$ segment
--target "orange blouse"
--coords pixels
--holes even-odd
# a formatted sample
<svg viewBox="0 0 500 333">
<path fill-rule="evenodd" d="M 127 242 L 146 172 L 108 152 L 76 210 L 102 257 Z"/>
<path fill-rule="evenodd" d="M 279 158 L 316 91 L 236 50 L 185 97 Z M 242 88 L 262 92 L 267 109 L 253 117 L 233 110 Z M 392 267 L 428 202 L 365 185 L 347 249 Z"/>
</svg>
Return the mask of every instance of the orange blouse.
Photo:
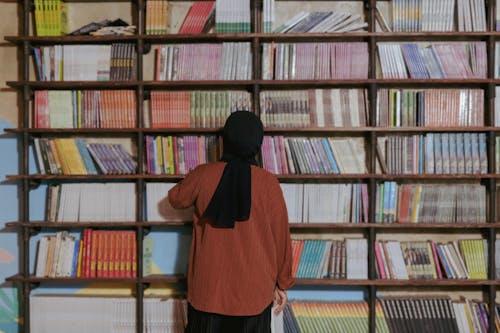
<svg viewBox="0 0 500 333">
<path fill-rule="evenodd" d="M 216 189 L 226 164 L 222 161 L 200 165 L 168 192 L 169 201 L 174 208 L 185 208 L 194 205 L 194 219 L 187 280 L 188 286 L 188 302 L 197 310 L 225 315 L 246 316 L 259 314 L 272 302 L 275 285 L 284 290 L 295 284 L 292 275 L 292 257 L 289 227 L 286 206 L 280 186 L 275 176 L 258 167 L 251 166 L 251 208 L 249 220 L 235 223 L 235 228 L 214 228 L 202 216 Z"/>
</svg>

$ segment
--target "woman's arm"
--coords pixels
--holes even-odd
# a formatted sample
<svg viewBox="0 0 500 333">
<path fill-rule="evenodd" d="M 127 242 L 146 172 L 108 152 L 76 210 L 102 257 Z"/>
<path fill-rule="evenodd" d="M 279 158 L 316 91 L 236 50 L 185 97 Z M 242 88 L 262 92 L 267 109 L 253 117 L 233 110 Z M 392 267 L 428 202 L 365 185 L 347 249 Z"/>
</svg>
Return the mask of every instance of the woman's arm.
<svg viewBox="0 0 500 333">
<path fill-rule="evenodd" d="M 197 167 L 188 174 L 183 180 L 178 183 L 172 188 L 168 191 L 168 199 L 173 208 L 182 209 L 190 207 L 194 204 L 199 193 L 201 172 L 201 167 Z"/>
</svg>

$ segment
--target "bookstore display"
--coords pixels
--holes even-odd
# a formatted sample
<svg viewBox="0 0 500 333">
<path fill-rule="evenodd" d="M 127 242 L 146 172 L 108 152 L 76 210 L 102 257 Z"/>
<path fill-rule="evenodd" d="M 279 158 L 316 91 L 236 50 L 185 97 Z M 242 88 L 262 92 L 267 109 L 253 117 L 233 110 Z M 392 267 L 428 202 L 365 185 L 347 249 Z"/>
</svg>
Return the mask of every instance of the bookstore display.
<svg viewBox="0 0 500 333">
<path fill-rule="evenodd" d="M 473 0 L 308 1 L 242 0 L 191 1 L 146 0 L 115 2 L 112 6 L 131 6 L 131 18 L 94 19 L 90 13 L 86 25 L 74 26 L 70 20 L 73 3 L 54 0 L 21 1 L 21 35 L 5 37 L 19 48 L 22 71 L 17 81 L 6 83 L 20 92 L 18 127 L 6 131 L 19 135 L 20 172 L 8 176 L 19 188 L 19 220 L 7 224 L 19 229 L 20 273 L 8 279 L 20 285 L 20 310 L 26 332 L 66 331 L 78 324 L 75 332 L 182 332 L 186 323 L 185 276 L 167 273 L 153 274 L 154 238 L 157 231 L 177 232 L 192 222 L 193 209 L 174 210 L 166 199 L 167 191 L 198 165 L 220 159 L 222 126 L 232 111 L 243 110 L 259 115 L 266 130 L 258 160 L 261 167 L 278 177 L 287 206 L 292 237 L 293 271 L 300 291 L 351 288 L 362 291 L 364 300 L 328 300 L 292 299 L 281 315 L 271 321 L 276 333 L 377 332 L 500 332 L 500 301 L 497 296 L 500 281 L 500 242 L 496 240 L 500 219 L 500 39 L 497 30 L 497 1 Z M 132 289 L 132 295 L 59 295 L 36 291 L 54 282 L 68 286 L 82 281 L 125 285 Z M 42 221 L 32 219 L 34 204 L 33 191 L 40 183 L 46 190 Z M 177 292 L 165 297 L 154 294 L 153 283 L 171 286 Z M 176 254 L 160 253 L 161 261 Z"/>
</svg>

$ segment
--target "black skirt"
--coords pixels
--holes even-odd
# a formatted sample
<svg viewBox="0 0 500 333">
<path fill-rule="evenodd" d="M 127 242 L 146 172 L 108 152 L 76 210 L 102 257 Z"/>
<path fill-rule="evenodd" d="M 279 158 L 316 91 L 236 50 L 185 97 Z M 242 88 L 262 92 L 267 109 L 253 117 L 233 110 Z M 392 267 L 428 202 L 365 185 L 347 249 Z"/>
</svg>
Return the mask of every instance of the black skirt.
<svg viewBox="0 0 500 333">
<path fill-rule="evenodd" d="M 187 333 L 271 333 L 271 304 L 260 314 L 252 316 L 230 316 L 200 311 L 195 309 L 188 302 L 188 324 L 184 332 Z"/>
</svg>

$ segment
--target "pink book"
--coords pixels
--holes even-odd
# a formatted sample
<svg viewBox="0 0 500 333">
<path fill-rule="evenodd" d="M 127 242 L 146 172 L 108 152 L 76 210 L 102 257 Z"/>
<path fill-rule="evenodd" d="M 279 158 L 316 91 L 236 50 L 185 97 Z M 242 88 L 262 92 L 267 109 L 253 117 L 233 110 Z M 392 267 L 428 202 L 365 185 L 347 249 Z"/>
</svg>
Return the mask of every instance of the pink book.
<svg viewBox="0 0 500 333">
<path fill-rule="evenodd" d="M 34 109 L 35 127 L 38 128 L 49 128 L 50 126 L 49 120 L 48 97 L 48 90 L 36 90 L 35 93 L 35 105 Z"/>
<path fill-rule="evenodd" d="M 438 257 L 437 250 L 437 246 L 435 241 L 430 241 L 432 252 L 432 253 L 434 260 L 436 272 L 438 279 L 442 279 L 443 277 L 440 265 L 440 261 Z"/>
<path fill-rule="evenodd" d="M 386 271 L 384 266 L 384 262 L 382 256 L 383 255 L 381 252 L 380 248 L 380 244 L 381 243 L 377 242 L 375 244 L 374 250 L 375 248 L 375 254 L 379 273 L 380 277 L 380 279 L 387 279 L 387 276 Z"/>
</svg>

